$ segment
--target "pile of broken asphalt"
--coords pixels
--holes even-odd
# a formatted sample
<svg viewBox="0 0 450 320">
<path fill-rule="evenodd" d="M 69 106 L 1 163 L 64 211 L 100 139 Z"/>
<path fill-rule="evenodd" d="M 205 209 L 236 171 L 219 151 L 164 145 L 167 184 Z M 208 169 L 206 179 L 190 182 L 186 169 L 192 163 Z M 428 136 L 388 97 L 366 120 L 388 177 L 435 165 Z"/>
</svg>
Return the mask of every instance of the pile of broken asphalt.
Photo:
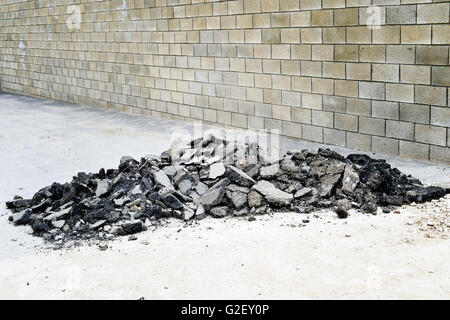
<svg viewBox="0 0 450 320">
<path fill-rule="evenodd" d="M 16 225 L 30 225 L 35 236 L 41 236 L 52 243 L 63 243 L 70 240 L 107 239 L 140 232 L 164 218 L 173 217 L 187 221 L 203 219 L 207 216 L 216 217 L 256 215 L 280 211 L 306 213 L 325 208 L 333 209 L 340 218 L 346 218 L 348 209 L 354 208 L 364 213 L 376 214 L 380 207 L 385 212 L 389 212 L 399 206 L 413 202 L 420 203 L 443 197 L 450 190 L 432 186 L 424 187 L 419 180 L 404 174 L 383 160 L 375 159 L 363 154 L 351 154 L 346 157 L 328 149 L 291 151 L 284 155 L 272 154 L 255 143 L 244 144 L 218 139 L 211 135 L 196 139 L 183 146 L 175 146 L 158 156 L 147 156 L 138 161 L 130 157 L 123 157 L 117 169 L 102 169 L 97 173 L 78 173 L 71 182 L 63 184 L 55 183 L 38 191 L 30 200 L 17 196 L 5 205 L 14 213 L 8 218 Z"/>
</svg>

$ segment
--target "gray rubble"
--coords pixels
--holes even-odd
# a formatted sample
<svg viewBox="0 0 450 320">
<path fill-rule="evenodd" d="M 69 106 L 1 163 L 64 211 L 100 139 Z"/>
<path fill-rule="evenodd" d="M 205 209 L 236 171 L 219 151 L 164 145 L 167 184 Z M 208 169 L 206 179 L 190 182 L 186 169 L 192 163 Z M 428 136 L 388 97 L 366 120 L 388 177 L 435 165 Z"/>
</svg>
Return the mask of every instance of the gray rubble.
<svg viewBox="0 0 450 320">
<path fill-rule="evenodd" d="M 210 216 L 217 218 L 263 214 L 275 211 L 286 211 L 305 213 L 324 208 L 333 209 L 339 218 L 346 218 L 348 209 L 357 209 L 365 213 L 388 212 L 404 204 L 425 202 L 444 196 L 450 190 L 437 187 L 424 187 L 418 180 L 404 174 L 384 161 L 360 154 L 352 154 L 346 157 L 327 149 L 291 151 L 283 155 L 262 148 L 255 143 L 243 144 L 222 140 L 211 135 L 204 138 L 198 138 L 185 145 L 175 145 L 159 156 L 145 156 L 139 161 L 127 156 L 121 158 L 118 169 L 102 169 L 97 173 L 77 173 L 69 183 L 55 183 L 38 191 L 30 200 L 17 196 L 6 204 L 11 211 L 10 221 L 16 225 L 30 225 L 33 230 L 33 234 L 54 242 L 96 238 L 104 241 L 118 236 L 136 234 L 157 223 L 161 219 L 172 217 L 190 222 Z"/>
</svg>

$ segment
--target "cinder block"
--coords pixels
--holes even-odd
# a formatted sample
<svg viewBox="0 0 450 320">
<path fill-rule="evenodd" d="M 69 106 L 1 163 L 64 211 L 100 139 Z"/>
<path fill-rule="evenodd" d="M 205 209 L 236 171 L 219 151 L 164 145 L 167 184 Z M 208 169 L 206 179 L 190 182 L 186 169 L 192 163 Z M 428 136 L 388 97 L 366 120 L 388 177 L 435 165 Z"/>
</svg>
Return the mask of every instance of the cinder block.
<svg viewBox="0 0 450 320">
<path fill-rule="evenodd" d="M 264 128 L 264 118 L 260 117 L 252 116 L 248 116 L 248 128 L 250 129 L 259 130 L 263 130 Z"/>
<path fill-rule="evenodd" d="M 259 117 L 271 117 L 272 113 L 272 105 L 270 104 L 259 103 L 255 103 L 255 115 Z"/>
<path fill-rule="evenodd" d="M 292 120 L 296 122 L 307 124 L 311 124 L 312 120 L 312 111 L 311 109 L 299 108 L 292 108 Z"/>
<path fill-rule="evenodd" d="M 445 46 L 417 46 L 416 50 L 417 54 L 416 62 L 417 64 L 436 65 L 448 65 L 449 48 Z"/>
<path fill-rule="evenodd" d="M 341 78 L 341 79 L 345 78 L 345 63 L 335 62 L 323 62 L 322 66 L 323 72 L 323 76 L 329 78 Z"/>
<path fill-rule="evenodd" d="M 440 106 L 446 106 L 447 102 L 446 95 L 446 88 L 442 87 L 433 87 L 429 86 L 415 85 L 415 102 L 422 104 L 428 104 Z"/>
<path fill-rule="evenodd" d="M 362 98 L 374 99 L 383 100 L 385 99 L 385 90 L 386 92 L 385 84 L 383 83 L 363 82 L 359 82 L 359 97 Z"/>
<path fill-rule="evenodd" d="M 431 124 L 433 125 L 446 127 L 450 127 L 450 108 L 446 107 L 448 108 L 442 107 L 444 108 L 438 107 L 431 107 Z"/>
<path fill-rule="evenodd" d="M 313 110 L 312 113 L 312 124 L 317 126 L 333 128 L 334 118 L 334 113 L 332 112 L 321 111 Z"/>
<path fill-rule="evenodd" d="M 350 61 L 348 62 L 354 61 L 354 62 L 358 61 L 358 46 L 356 45 L 336 45 L 335 48 L 335 60 L 338 61 Z"/>
<path fill-rule="evenodd" d="M 303 0 L 301 1 L 300 2 L 300 8 L 303 10 L 320 9 L 321 7 L 321 0 Z"/>
<path fill-rule="evenodd" d="M 248 116 L 243 114 L 241 114 L 233 113 L 232 116 L 232 123 L 231 121 L 232 126 L 238 127 L 241 128 L 248 128 Z"/>
<path fill-rule="evenodd" d="M 323 10 L 317 10 L 311 11 L 311 22 L 312 26 L 332 26 L 333 24 L 333 10 L 325 10 L 321 9 Z"/>
<path fill-rule="evenodd" d="M 397 120 L 399 119 L 399 104 L 396 102 L 378 101 L 374 100 L 372 103 L 372 116 L 378 118 Z"/>
<path fill-rule="evenodd" d="M 372 139 L 372 152 L 376 154 L 381 154 L 397 156 L 399 153 L 399 141 L 394 139 L 385 138 L 381 137 L 373 136 Z"/>
<path fill-rule="evenodd" d="M 344 27 L 340 27 L 336 28 L 324 28 L 322 32 L 323 32 L 323 43 L 336 44 L 344 44 L 346 41 L 346 28 Z"/>
<path fill-rule="evenodd" d="M 248 29 L 250 30 L 245 30 L 245 42 L 248 43 L 261 43 L 261 30 L 252 30 Z"/>
<path fill-rule="evenodd" d="M 280 29 L 263 29 L 262 32 L 262 42 L 265 43 L 281 43 L 281 33 Z"/>
<path fill-rule="evenodd" d="M 360 134 L 359 133 L 347 132 L 346 135 L 346 145 L 347 147 L 365 151 L 371 151 L 371 144 L 372 140 L 370 135 Z"/>
<path fill-rule="evenodd" d="M 433 4 L 421 4 L 417 5 L 417 23 L 421 24 L 424 23 L 449 23 L 449 3 L 435 3 Z"/>
<path fill-rule="evenodd" d="M 295 12 L 291 13 L 291 27 L 304 27 L 311 26 L 311 12 L 309 11 L 302 11 L 298 12 Z M 282 1 L 283 4 L 286 1 Z"/>
<path fill-rule="evenodd" d="M 321 64 L 320 62 L 308 61 L 301 61 L 301 75 L 305 76 L 309 76 L 320 77 L 321 75 L 322 67 L 321 69 Z"/>
<path fill-rule="evenodd" d="M 228 14 L 233 15 L 243 14 L 244 12 L 243 1 L 241 0 L 237 1 L 228 1 Z"/>
<path fill-rule="evenodd" d="M 253 26 L 253 15 L 249 14 L 245 15 L 239 16 L 236 17 L 236 27 L 239 29 L 245 29 L 252 28 Z"/>
<path fill-rule="evenodd" d="M 347 39 L 347 43 L 359 43 L 363 44 L 366 43 L 370 44 L 372 40 L 372 31 L 368 28 L 365 26 L 359 26 L 357 27 L 347 27 L 346 30 Z"/>
<path fill-rule="evenodd" d="M 447 67 L 432 67 L 432 85 L 443 86 L 450 86 L 450 67 L 446 66 Z"/>
<path fill-rule="evenodd" d="M 296 92 L 288 91 L 283 91 L 282 94 L 282 103 L 283 105 L 299 107 L 301 106 L 301 97 L 300 93 Z"/>
<path fill-rule="evenodd" d="M 301 42 L 304 43 L 322 43 L 322 29 L 320 28 L 302 28 L 301 31 Z"/>
<path fill-rule="evenodd" d="M 414 102 L 414 87 L 413 85 L 401 84 L 386 84 L 386 100 L 392 101 L 405 102 Z"/>
<path fill-rule="evenodd" d="M 284 43 L 300 43 L 300 29 L 296 28 L 287 28 L 285 29 L 281 29 L 281 42 Z"/>
<path fill-rule="evenodd" d="M 430 161 L 433 162 L 450 165 L 450 148 L 446 147 L 430 146 Z"/>
<path fill-rule="evenodd" d="M 335 94 L 339 96 L 350 97 L 358 97 L 358 81 L 339 80 L 335 80 Z"/>
<path fill-rule="evenodd" d="M 365 117 L 359 117 L 359 132 L 373 135 L 377 135 L 384 136 L 385 134 L 385 120 Z"/>
<path fill-rule="evenodd" d="M 386 123 L 386 136 L 389 137 L 406 140 L 414 140 L 414 123 L 398 121 L 392 121 L 388 120 Z"/>
<path fill-rule="evenodd" d="M 204 118 L 202 118 L 206 121 L 213 122 L 217 122 L 217 111 L 215 110 L 208 109 L 204 109 Z"/>
<path fill-rule="evenodd" d="M 305 77 L 292 77 L 292 90 L 302 92 L 311 92 L 311 86 L 312 88 L 311 82 L 311 78 Z"/>
<path fill-rule="evenodd" d="M 271 119 L 266 118 L 264 119 L 265 125 L 264 123 L 265 129 L 269 132 L 271 132 L 277 134 L 281 134 L 282 132 L 282 122 L 281 120 Z"/>
<path fill-rule="evenodd" d="M 346 142 L 346 132 L 341 130 L 337 130 L 328 128 L 324 128 L 323 131 L 324 139 L 324 143 L 334 145 L 341 146 L 345 146 Z"/>
<path fill-rule="evenodd" d="M 257 102 L 263 102 L 263 90 L 259 88 L 247 88 L 247 99 L 248 101 Z"/>
<path fill-rule="evenodd" d="M 399 82 L 399 66 L 397 65 L 383 64 L 372 64 L 372 80 L 376 81 L 391 82 Z"/>
<path fill-rule="evenodd" d="M 412 26 L 401 26 L 401 44 L 431 44 L 431 25 L 414 25 Z"/>
<path fill-rule="evenodd" d="M 261 0 L 261 12 L 274 12 L 279 11 L 280 7 L 280 5 L 279 0 Z"/>
<path fill-rule="evenodd" d="M 385 62 L 385 55 L 386 49 L 384 45 L 360 45 L 359 48 L 359 61 L 362 62 Z"/>
<path fill-rule="evenodd" d="M 296 138 L 302 138 L 301 129 L 301 124 L 291 122 L 287 121 L 283 121 L 282 124 L 282 129 L 283 135 Z"/>
<path fill-rule="evenodd" d="M 345 111 L 345 105 L 346 107 L 345 99 L 344 97 L 332 96 L 324 95 L 323 98 L 323 110 L 327 111 L 340 112 L 344 113 Z"/>
<path fill-rule="evenodd" d="M 272 78 L 273 89 L 287 90 L 291 90 L 291 77 L 287 76 L 283 76 L 273 75 Z"/>
<path fill-rule="evenodd" d="M 312 78 L 312 91 L 313 93 L 330 94 L 330 95 L 334 93 L 333 84 L 333 80 L 331 79 L 317 78 Z"/>
<path fill-rule="evenodd" d="M 334 10 L 335 19 L 334 24 L 336 26 L 351 26 L 358 25 L 358 8 L 348 8 L 346 9 L 338 9 Z"/>
<path fill-rule="evenodd" d="M 399 153 L 400 157 L 402 157 L 414 159 L 418 160 L 427 161 L 429 160 L 429 156 L 430 150 L 429 145 L 418 143 L 400 140 L 399 143 Z"/>
<path fill-rule="evenodd" d="M 331 61 L 335 60 L 334 59 L 334 46 L 330 45 L 312 45 L 312 60 Z"/>
<path fill-rule="evenodd" d="M 322 0 L 322 8 L 344 8 L 345 6 L 345 0 Z"/>
<path fill-rule="evenodd" d="M 348 131 L 358 132 L 358 118 L 357 116 L 349 115 L 339 113 L 335 113 L 335 127 L 336 129 L 340 129 Z"/>
<path fill-rule="evenodd" d="M 292 12 L 291 15 L 291 27 L 307 27 L 311 26 L 311 11 L 300 11 L 298 12 Z"/>
<path fill-rule="evenodd" d="M 302 107 L 307 108 L 318 110 L 322 110 L 322 95 L 312 94 L 307 93 L 303 93 L 302 96 Z"/>
<path fill-rule="evenodd" d="M 323 128 L 321 127 L 302 124 L 302 139 L 303 139 L 311 141 L 323 143 Z"/>
<path fill-rule="evenodd" d="M 387 7 L 386 16 L 386 23 L 389 24 L 412 24 L 416 23 L 416 6 L 414 5 L 403 5 L 399 6 Z"/>
<path fill-rule="evenodd" d="M 413 122 L 417 123 L 428 124 L 430 123 L 430 106 L 425 105 L 415 104 L 401 103 L 400 106 L 400 120 L 405 121 Z"/>
<path fill-rule="evenodd" d="M 373 29 L 372 31 L 373 43 L 376 44 L 399 44 L 400 42 L 400 27 L 398 26 L 381 26 L 377 29 Z"/>
<path fill-rule="evenodd" d="M 275 59 L 290 59 L 290 46 L 288 45 L 272 45 L 272 58 Z"/>
<path fill-rule="evenodd" d="M 277 119 L 290 121 L 291 119 L 291 107 L 287 106 L 279 105 L 273 105 L 272 108 L 272 114 L 273 118 Z"/>
<path fill-rule="evenodd" d="M 271 104 L 281 104 L 281 91 L 277 90 L 264 89 L 263 95 L 264 103 Z"/>
<path fill-rule="evenodd" d="M 300 75 L 300 61 L 287 60 L 283 60 L 282 62 L 281 60 L 281 73 L 285 75 Z"/>
<path fill-rule="evenodd" d="M 401 68 L 401 82 L 403 83 L 422 84 L 430 84 L 430 75 L 431 71 L 429 66 L 422 66 L 406 65 L 402 65 Z"/>
<path fill-rule="evenodd" d="M 274 27 L 289 27 L 290 25 L 290 14 L 288 13 L 272 13 L 271 16 L 271 26 Z"/>
<path fill-rule="evenodd" d="M 300 6 L 299 5 L 299 1 L 297 0 L 281 0 L 280 3 L 280 10 L 283 11 L 294 11 L 299 10 Z"/>
<path fill-rule="evenodd" d="M 354 80 L 371 80 L 371 65 L 367 63 L 346 63 L 346 69 L 347 79 Z"/>
<path fill-rule="evenodd" d="M 347 98 L 346 101 L 346 113 L 349 114 L 367 116 L 371 116 L 371 101 L 369 100 L 358 99 L 352 98 Z"/>
<path fill-rule="evenodd" d="M 253 15 L 253 28 L 270 28 L 271 22 L 271 17 L 270 13 L 265 13 L 261 14 L 257 14 Z"/>
<path fill-rule="evenodd" d="M 450 25 L 448 24 L 444 24 L 440 25 L 434 25 L 432 26 L 433 38 L 433 44 L 441 44 L 448 45 L 450 42 Z"/>
<path fill-rule="evenodd" d="M 281 70 L 281 66 L 280 61 L 272 60 L 264 60 L 263 63 L 263 72 L 269 74 L 280 74 Z"/>
<path fill-rule="evenodd" d="M 270 59 L 271 57 L 271 46 L 268 44 L 263 44 L 261 45 L 254 45 L 254 58 Z"/>
<path fill-rule="evenodd" d="M 302 44 L 304 45 L 291 45 L 291 57 L 292 59 L 301 60 L 310 60 L 311 58 L 311 45 L 306 45 Z"/>
<path fill-rule="evenodd" d="M 363 7 L 359 8 L 359 24 L 361 25 L 373 27 L 385 25 L 386 23 L 386 7 L 378 6 L 376 8 L 370 7 Z"/>
<path fill-rule="evenodd" d="M 446 146 L 446 128 L 419 124 L 415 124 L 415 141 L 442 146 Z"/>
<path fill-rule="evenodd" d="M 243 5 L 244 11 L 244 13 L 257 13 L 261 12 L 261 0 L 243 0 L 244 2 L 244 7 Z"/>
<path fill-rule="evenodd" d="M 415 62 L 415 57 L 416 51 L 415 46 L 407 45 L 388 45 L 386 48 L 386 62 L 391 63 L 414 64 Z"/>
</svg>

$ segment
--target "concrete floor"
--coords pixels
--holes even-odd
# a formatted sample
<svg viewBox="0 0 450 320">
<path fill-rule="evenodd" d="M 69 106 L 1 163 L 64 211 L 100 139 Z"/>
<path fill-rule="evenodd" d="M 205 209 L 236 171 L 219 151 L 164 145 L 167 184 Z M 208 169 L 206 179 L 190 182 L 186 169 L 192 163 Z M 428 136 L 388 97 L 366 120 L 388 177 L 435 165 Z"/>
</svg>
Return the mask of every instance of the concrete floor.
<svg viewBox="0 0 450 320">
<path fill-rule="evenodd" d="M 9 281 L 15 264 L 23 264 L 23 259 L 32 255 L 42 258 L 42 253 L 33 251 L 33 247 L 41 249 L 43 245 L 41 240 L 24 234 L 24 228 L 16 228 L 7 223 L 7 212 L 3 204 L 17 194 L 30 198 L 37 190 L 54 182 L 63 182 L 70 181 L 73 174 L 79 171 L 94 172 L 102 168 L 116 168 L 122 155 L 129 155 L 137 158 L 147 154 L 159 154 L 171 145 L 171 137 L 176 132 L 186 132 L 193 133 L 195 129 L 193 124 L 159 119 L 104 110 L 7 94 L 0 94 L 0 232 L 0 263 L 10 264 L 10 272 L 0 271 L 0 275 Z M 426 184 L 450 186 L 450 167 L 384 156 L 393 166 L 420 179 Z M 282 138 L 280 144 L 281 150 L 315 148 L 321 145 Z M 309 297 L 306 293 L 298 296 L 280 294 L 273 296 L 266 297 Z M 241 298 L 260 296 L 249 289 L 249 295 L 241 294 Z M 343 148 L 331 148 L 346 154 L 354 151 Z M 181 297 L 178 295 L 166 295 L 158 293 L 152 297 Z M 238 134 L 242 131 L 226 130 L 227 135 Z M 19 290 L 21 294 L 12 296 L 30 297 Z M 103 297 L 117 297 L 122 295 L 114 295 L 99 295 Z M 226 293 L 212 297 L 227 297 Z M 205 295 L 200 297 L 208 297 L 208 292 L 204 291 Z M 122 297 L 131 297 L 125 293 Z M 319 293 L 314 297 L 322 297 Z M 227 293 L 231 295 L 234 289 Z M 72 263 L 70 258 L 67 263 Z M 393 254 L 389 251 L 385 254 Z"/>
</svg>

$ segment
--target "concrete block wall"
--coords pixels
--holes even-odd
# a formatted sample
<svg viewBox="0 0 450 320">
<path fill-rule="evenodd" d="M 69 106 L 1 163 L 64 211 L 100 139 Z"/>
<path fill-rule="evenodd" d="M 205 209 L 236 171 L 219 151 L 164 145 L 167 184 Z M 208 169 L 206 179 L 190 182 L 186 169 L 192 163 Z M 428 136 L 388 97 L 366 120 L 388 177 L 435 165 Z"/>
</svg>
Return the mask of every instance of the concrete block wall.
<svg viewBox="0 0 450 320">
<path fill-rule="evenodd" d="M 174 119 L 195 119 L 218 125 L 254 129 L 277 129 L 286 136 L 380 153 L 450 164 L 450 86 L 449 49 L 450 45 L 449 2 L 432 0 L 113 0 L 3 0 L 0 4 L 0 79 L 4 91 Z M 80 12 L 81 24 L 73 28 Z"/>
</svg>

